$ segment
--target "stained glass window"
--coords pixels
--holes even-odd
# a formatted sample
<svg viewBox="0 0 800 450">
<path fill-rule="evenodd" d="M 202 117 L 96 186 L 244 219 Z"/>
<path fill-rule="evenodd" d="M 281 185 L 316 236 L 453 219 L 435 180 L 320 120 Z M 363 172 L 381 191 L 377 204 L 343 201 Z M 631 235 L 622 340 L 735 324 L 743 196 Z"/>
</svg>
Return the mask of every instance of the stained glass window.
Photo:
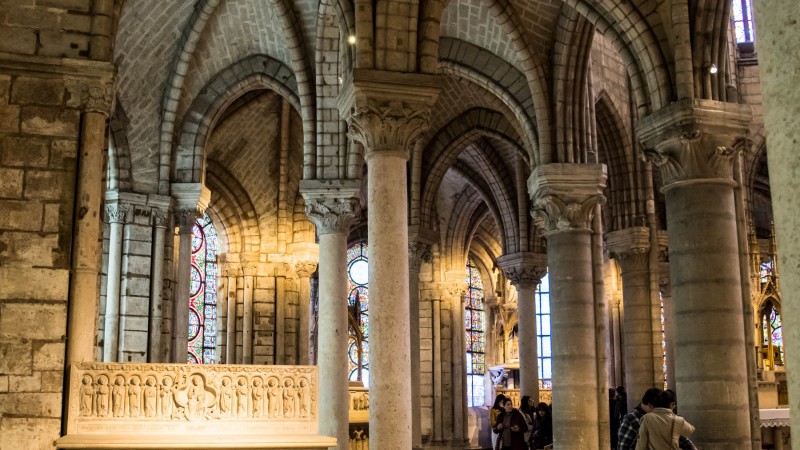
<svg viewBox="0 0 800 450">
<path fill-rule="evenodd" d="M 751 0 L 732 0 L 732 14 L 733 16 L 737 43 L 751 43 L 755 41 L 754 28 L 754 23 Z"/>
<path fill-rule="evenodd" d="M 359 242 L 349 247 L 347 253 L 348 293 L 349 339 L 348 350 L 349 380 L 354 381 L 362 381 L 367 388 L 369 384 L 369 364 L 368 360 L 369 350 L 368 340 L 369 336 L 368 291 L 368 277 L 369 273 L 368 258 L 368 246 L 366 242 Z"/>
<path fill-rule="evenodd" d="M 549 278 L 549 274 L 546 274 L 541 280 L 535 294 L 535 301 L 537 328 L 537 335 L 539 362 L 539 383 L 541 388 L 552 389 L 552 353 L 551 336 Z"/>
<path fill-rule="evenodd" d="M 212 364 L 216 362 L 215 356 L 216 342 L 216 288 L 218 244 L 217 235 L 209 216 L 205 214 L 202 218 L 197 219 L 193 229 L 192 244 L 189 318 L 188 337 L 188 362 L 198 364 Z"/>
<path fill-rule="evenodd" d="M 664 300 L 659 292 L 660 302 L 660 312 L 661 340 L 662 362 L 662 371 L 664 379 L 664 389 L 667 389 L 667 373 L 666 350 L 665 326 Z"/>
<path fill-rule="evenodd" d="M 466 298 L 464 314 L 465 314 L 467 387 L 467 396 L 468 406 L 483 406 L 485 402 L 484 386 L 485 362 L 485 327 L 483 289 L 482 281 L 477 268 L 469 258 L 466 265 L 468 289 L 466 294 Z"/>
<path fill-rule="evenodd" d="M 763 345 L 768 346 L 771 342 L 774 349 L 773 352 L 775 364 L 782 365 L 784 360 L 783 347 L 782 321 L 781 314 L 774 305 L 770 302 L 768 312 L 765 311 L 762 321 Z"/>
<path fill-rule="evenodd" d="M 773 262 L 772 257 L 767 257 L 763 258 L 760 264 L 760 272 L 761 284 L 764 284 L 768 282 L 774 274 L 773 271 Z"/>
</svg>

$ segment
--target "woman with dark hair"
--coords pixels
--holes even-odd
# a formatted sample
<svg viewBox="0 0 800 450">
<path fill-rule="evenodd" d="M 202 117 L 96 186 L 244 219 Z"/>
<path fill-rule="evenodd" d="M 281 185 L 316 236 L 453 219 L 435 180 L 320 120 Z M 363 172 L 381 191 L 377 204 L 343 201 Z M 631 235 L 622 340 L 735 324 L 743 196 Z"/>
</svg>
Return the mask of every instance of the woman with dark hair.
<svg viewBox="0 0 800 450">
<path fill-rule="evenodd" d="M 503 394 L 498 394 L 496 397 L 493 405 L 489 412 L 489 427 L 493 430 L 498 416 L 503 410 L 503 404 L 506 398 Z M 491 435 L 492 448 L 494 449 L 496 447 L 497 435 L 496 433 L 492 432 Z"/>
<path fill-rule="evenodd" d="M 524 433 L 528 430 L 523 415 L 519 411 L 513 407 L 513 403 L 510 399 L 506 399 L 503 404 L 504 410 L 497 418 L 494 427 L 495 432 L 498 434 L 495 450 L 527 450 L 528 448 L 524 438 Z"/>
<path fill-rule="evenodd" d="M 525 421 L 528 429 L 525 433 L 524 438 L 526 443 L 529 442 L 530 437 L 533 430 L 533 419 L 536 413 L 535 408 L 534 409 L 535 403 L 531 397 L 526 395 L 522 397 L 519 410 L 522 414 Z"/>
<path fill-rule="evenodd" d="M 553 443 L 552 422 L 552 415 L 549 407 L 546 403 L 542 402 L 536 406 L 536 416 L 534 419 L 533 431 L 529 442 L 531 450 L 543 449 L 544 447 Z"/>
</svg>

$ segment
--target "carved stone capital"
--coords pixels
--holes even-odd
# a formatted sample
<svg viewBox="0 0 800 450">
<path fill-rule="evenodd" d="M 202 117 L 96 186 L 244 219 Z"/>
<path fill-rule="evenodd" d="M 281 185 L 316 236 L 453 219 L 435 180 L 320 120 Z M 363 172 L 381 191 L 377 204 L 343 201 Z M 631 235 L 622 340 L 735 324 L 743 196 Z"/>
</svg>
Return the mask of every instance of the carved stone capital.
<svg viewBox="0 0 800 450">
<path fill-rule="evenodd" d="M 130 205 L 115 203 L 106 205 L 106 210 L 108 217 L 108 223 L 125 223 L 127 214 L 130 210 Z"/>
<path fill-rule="evenodd" d="M 414 272 L 419 272 L 422 262 L 428 262 L 432 259 L 431 245 L 423 242 L 409 242 L 409 269 Z"/>
<path fill-rule="evenodd" d="M 159 228 L 167 228 L 167 212 L 160 208 L 152 208 L 151 210 L 152 226 Z"/>
<path fill-rule="evenodd" d="M 590 229 L 595 206 L 606 202 L 603 193 L 607 176 L 605 165 L 595 164 L 546 164 L 535 167 L 528 181 L 528 189 L 532 202 L 532 215 L 536 226 L 545 235 L 556 232 L 578 229 Z"/>
<path fill-rule="evenodd" d="M 623 275 L 631 272 L 646 271 L 649 267 L 650 231 L 648 227 L 631 227 L 629 228 L 606 233 L 605 240 L 610 253 L 620 266 L 622 270 Z"/>
<path fill-rule="evenodd" d="M 535 289 L 542 278 L 546 275 L 548 264 L 546 254 L 541 254 L 523 252 L 514 254 L 499 256 L 497 262 L 506 277 L 518 290 L 523 289 Z"/>
<path fill-rule="evenodd" d="M 294 265 L 294 269 L 298 276 L 302 278 L 307 278 L 316 271 L 317 265 L 317 261 L 310 261 L 306 260 L 304 261 L 297 261 Z"/>
<path fill-rule="evenodd" d="M 642 119 L 637 127 L 637 133 L 644 147 L 643 159 L 650 161 L 660 169 L 665 189 L 678 182 L 690 180 L 713 179 L 733 182 L 732 170 L 734 155 L 744 142 L 751 120 L 751 106 L 698 99 L 691 100 L 687 99 L 672 104 Z"/>
<path fill-rule="evenodd" d="M 443 294 L 452 299 L 456 299 L 463 300 L 465 294 L 468 288 L 468 284 L 464 281 L 447 281 L 445 282 L 441 282 L 440 284 Z"/>
<path fill-rule="evenodd" d="M 663 297 L 671 297 L 671 283 L 669 267 L 669 263 L 659 263 L 659 288 L 661 292 Z"/>
<path fill-rule="evenodd" d="M 92 82 L 88 82 L 82 85 L 81 90 L 81 107 L 84 112 L 95 112 L 103 114 L 107 116 L 111 113 L 114 97 L 114 92 L 113 81 L 110 79 L 99 79 Z"/>
<path fill-rule="evenodd" d="M 310 221 L 315 223 L 317 235 L 337 233 L 348 234 L 353 224 L 357 222 L 360 216 L 360 204 L 358 198 L 362 180 L 305 180 L 300 182 L 300 189 L 305 201 L 305 211 Z"/>
<path fill-rule="evenodd" d="M 338 102 L 340 113 L 348 123 L 348 137 L 364 145 L 367 159 L 378 154 L 391 154 L 407 158 L 415 142 L 427 128 L 430 121 L 430 109 L 435 102 L 439 92 L 439 82 L 436 76 L 362 69 L 354 69 L 351 82 L 344 86 Z"/>
<path fill-rule="evenodd" d="M 173 210 L 173 214 L 175 218 L 175 225 L 179 228 L 181 233 L 192 233 L 194 225 L 200 211 L 196 208 L 187 208 L 183 209 L 179 209 Z"/>
</svg>

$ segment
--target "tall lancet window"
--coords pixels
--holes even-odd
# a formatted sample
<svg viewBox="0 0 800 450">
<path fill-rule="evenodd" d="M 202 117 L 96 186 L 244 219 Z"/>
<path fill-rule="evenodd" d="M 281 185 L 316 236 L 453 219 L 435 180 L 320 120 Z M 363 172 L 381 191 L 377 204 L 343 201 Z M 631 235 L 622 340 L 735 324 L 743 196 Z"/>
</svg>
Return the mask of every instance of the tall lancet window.
<svg viewBox="0 0 800 450">
<path fill-rule="evenodd" d="M 368 246 L 366 242 L 359 242 L 349 247 L 347 252 L 348 298 L 349 342 L 348 348 L 349 380 L 354 381 L 362 381 L 367 388 L 369 384 L 369 363 L 368 359 L 369 351 L 368 280 L 369 271 L 368 260 Z"/>
<path fill-rule="evenodd" d="M 212 364 L 216 362 L 215 354 L 216 344 L 216 289 L 218 242 L 215 229 L 208 215 L 197 219 L 193 228 L 191 263 L 190 303 L 188 337 L 188 362 L 198 364 Z"/>
<path fill-rule="evenodd" d="M 552 350 L 551 339 L 550 316 L 549 274 L 545 274 L 536 290 L 535 299 L 537 329 L 539 364 L 539 382 L 541 388 L 552 389 Z"/>
<path fill-rule="evenodd" d="M 754 26 L 754 19 L 751 0 L 732 0 L 732 14 L 734 22 L 737 43 L 751 43 L 755 41 Z"/>
<path fill-rule="evenodd" d="M 468 289 L 466 296 L 465 308 L 466 348 L 467 398 L 468 406 L 481 406 L 485 404 L 484 387 L 485 361 L 485 325 L 484 310 L 483 287 L 479 272 L 477 268 L 469 258 L 466 265 Z"/>
</svg>

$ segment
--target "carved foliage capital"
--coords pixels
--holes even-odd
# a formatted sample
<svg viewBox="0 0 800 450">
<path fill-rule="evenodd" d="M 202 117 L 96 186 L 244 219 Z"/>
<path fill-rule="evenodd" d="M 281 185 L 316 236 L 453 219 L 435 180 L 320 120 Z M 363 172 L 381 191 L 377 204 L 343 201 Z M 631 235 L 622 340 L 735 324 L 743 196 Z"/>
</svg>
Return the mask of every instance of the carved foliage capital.
<svg viewBox="0 0 800 450">
<path fill-rule="evenodd" d="M 531 289 L 536 287 L 547 272 L 547 266 L 546 265 L 530 265 L 526 266 L 516 265 L 503 268 L 504 273 L 507 279 L 518 289 Z"/>
<path fill-rule="evenodd" d="M 446 282 L 442 282 L 441 285 L 442 289 L 442 293 L 450 298 L 455 299 L 462 299 L 466 293 L 468 286 L 466 282 L 460 281 L 450 281 Z"/>
<path fill-rule="evenodd" d="M 665 141 L 664 145 L 644 151 L 643 156 L 646 161 L 650 161 L 660 170 L 665 186 L 678 181 L 694 179 L 719 179 L 732 180 L 733 176 L 732 171 L 734 157 L 739 148 L 739 144 L 730 146 L 718 145 L 715 137 L 706 135 L 698 128 L 687 128 L 682 131 L 678 137 Z"/>
<path fill-rule="evenodd" d="M 81 91 L 81 106 L 83 111 L 88 112 L 95 112 L 107 115 L 110 113 L 113 102 L 113 84 L 111 80 L 105 79 L 97 82 L 83 85 Z"/>
<path fill-rule="evenodd" d="M 614 258 L 620 266 L 623 274 L 635 272 L 646 271 L 649 266 L 649 249 L 645 247 L 638 247 L 612 253 Z"/>
<path fill-rule="evenodd" d="M 430 244 L 419 242 L 409 242 L 409 266 L 412 271 L 419 271 L 422 262 L 428 262 L 432 259 L 431 246 Z"/>
<path fill-rule="evenodd" d="M 299 261 L 294 264 L 294 269 L 298 276 L 302 278 L 308 278 L 316 270 L 317 266 L 317 262 L 308 260 L 306 261 Z"/>
<path fill-rule="evenodd" d="M 173 211 L 175 219 L 175 225 L 179 227 L 181 232 L 192 232 L 193 227 L 198 214 L 203 213 L 196 208 L 185 208 L 183 209 L 177 209 Z"/>
<path fill-rule="evenodd" d="M 591 223 L 595 206 L 599 204 L 604 204 L 606 199 L 602 194 L 593 195 L 580 199 L 562 197 L 550 194 L 534 199 L 532 209 L 532 216 L 538 229 L 545 234 L 555 232 L 576 229 L 591 229 Z"/>
<path fill-rule="evenodd" d="M 347 118 L 348 126 L 348 137 L 364 145 L 368 157 L 376 152 L 386 152 L 399 153 L 407 158 L 415 142 L 427 128 L 430 121 L 430 114 L 429 107 L 423 106 L 408 105 L 398 102 L 391 102 L 386 104 L 369 103 L 356 105 L 352 108 Z"/>
<path fill-rule="evenodd" d="M 335 199 L 331 198 L 324 199 L 310 199 L 306 200 L 305 211 L 310 221 L 314 223 L 316 227 L 318 235 L 337 233 L 348 234 L 352 225 L 356 222 L 360 213 L 360 208 L 358 200 L 354 198 Z"/>
<path fill-rule="evenodd" d="M 167 215 L 165 211 L 159 208 L 152 208 L 151 214 L 153 226 L 160 228 L 167 228 Z"/>
<path fill-rule="evenodd" d="M 130 209 L 131 208 L 127 205 L 115 203 L 116 204 L 112 204 L 106 205 L 106 210 L 108 217 L 109 223 L 123 223 L 126 221 L 126 217 Z"/>
</svg>

